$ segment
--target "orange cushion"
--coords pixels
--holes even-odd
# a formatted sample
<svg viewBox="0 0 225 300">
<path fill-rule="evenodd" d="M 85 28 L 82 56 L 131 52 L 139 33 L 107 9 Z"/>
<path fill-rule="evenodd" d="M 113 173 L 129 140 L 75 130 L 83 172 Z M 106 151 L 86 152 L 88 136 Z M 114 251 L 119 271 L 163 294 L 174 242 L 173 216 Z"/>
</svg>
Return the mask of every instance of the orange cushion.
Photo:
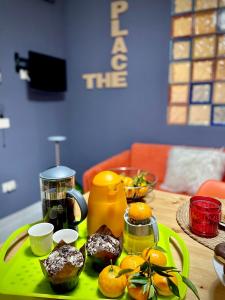
<svg viewBox="0 0 225 300">
<path fill-rule="evenodd" d="M 131 165 L 132 167 L 141 168 L 150 172 L 157 176 L 158 180 L 158 182 L 163 182 L 165 175 L 167 167 L 167 160 L 169 152 L 172 146 L 171 145 L 157 144 L 150 144 L 136 143 L 132 145 L 131 150 Z"/>
<path fill-rule="evenodd" d="M 196 194 L 196 195 L 213 197 L 217 197 L 223 199 L 225 198 L 225 183 L 217 180 L 207 180 L 201 185 Z"/>
</svg>

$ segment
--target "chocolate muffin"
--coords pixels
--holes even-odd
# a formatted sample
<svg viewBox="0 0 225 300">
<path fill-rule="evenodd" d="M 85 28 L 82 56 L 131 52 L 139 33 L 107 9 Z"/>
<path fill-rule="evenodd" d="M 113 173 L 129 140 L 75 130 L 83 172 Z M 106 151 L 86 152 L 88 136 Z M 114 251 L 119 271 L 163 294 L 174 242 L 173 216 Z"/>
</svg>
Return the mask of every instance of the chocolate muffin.
<svg viewBox="0 0 225 300">
<path fill-rule="evenodd" d="M 86 244 L 86 248 L 87 254 L 93 261 L 95 267 L 100 270 L 101 269 L 106 266 L 110 264 L 111 262 L 114 263 L 120 255 L 122 251 L 122 241 L 113 236 L 112 232 L 105 225 L 100 227 L 100 228 L 96 233 L 89 236 Z"/>
<path fill-rule="evenodd" d="M 84 266 L 85 258 L 85 247 L 80 248 L 81 252 L 74 247 L 63 242 L 60 242 L 49 255 L 48 258 L 40 261 L 43 273 L 50 282 L 53 289 L 57 292 L 61 293 L 69 291 L 73 289 L 76 285 L 78 281 L 79 276 Z"/>
</svg>

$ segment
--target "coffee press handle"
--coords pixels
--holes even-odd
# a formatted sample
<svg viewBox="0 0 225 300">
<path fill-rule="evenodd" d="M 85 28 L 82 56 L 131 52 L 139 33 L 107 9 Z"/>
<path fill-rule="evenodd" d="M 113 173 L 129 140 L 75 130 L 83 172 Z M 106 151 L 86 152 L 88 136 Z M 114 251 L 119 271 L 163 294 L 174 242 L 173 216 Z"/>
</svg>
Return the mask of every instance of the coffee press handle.
<svg viewBox="0 0 225 300">
<path fill-rule="evenodd" d="M 72 189 L 68 191 L 67 190 L 67 194 L 70 198 L 71 197 L 77 202 L 81 212 L 81 219 L 79 221 L 75 221 L 74 224 L 74 225 L 78 225 L 80 223 L 87 217 L 88 209 L 86 202 L 84 198 L 80 192 L 76 190 Z"/>
</svg>

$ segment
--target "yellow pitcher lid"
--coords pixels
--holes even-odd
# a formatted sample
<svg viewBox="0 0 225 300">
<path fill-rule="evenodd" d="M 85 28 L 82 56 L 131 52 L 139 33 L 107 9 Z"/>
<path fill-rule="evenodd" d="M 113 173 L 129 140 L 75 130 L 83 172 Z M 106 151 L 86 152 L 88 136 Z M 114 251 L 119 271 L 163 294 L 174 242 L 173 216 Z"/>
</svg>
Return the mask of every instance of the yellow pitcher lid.
<svg viewBox="0 0 225 300">
<path fill-rule="evenodd" d="M 102 171 L 95 176 L 93 180 L 93 185 L 102 187 L 110 185 L 115 185 L 121 182 L 121 179 L 119 175 L 114 172 L 110 171 Z"/>
</svg>

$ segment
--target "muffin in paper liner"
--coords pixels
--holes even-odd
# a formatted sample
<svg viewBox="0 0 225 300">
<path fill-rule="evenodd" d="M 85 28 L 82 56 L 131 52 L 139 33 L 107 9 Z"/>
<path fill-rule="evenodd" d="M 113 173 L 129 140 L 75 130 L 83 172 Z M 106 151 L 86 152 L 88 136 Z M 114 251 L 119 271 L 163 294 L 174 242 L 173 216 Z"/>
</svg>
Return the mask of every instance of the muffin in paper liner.
<svg viewBox="0 0 225 300">
<path fill-rule="evenodd" d="M 67 292 L 75 288 L 78 282 L 79 276 L 84 267 L 85 263 L 85 244 L 78 250 L 74 247 L 68 244 L 63 241 L 61 241 L 52 251 L 46 259 L 40 261 L 41 266 L 43 273 L 50 283 L 54 291 L 58 293 L 62 293 Z"/>
<path fill-rule="evenodd" d="M 102 225 L 95 233 L 88 237 L 87 241 L 85 246 L 88 257 L 92 260 L 94 268 L 98 270 L 99 271 L 105 267 L 106 266 L 111 264 L 111 261 L 113 265 L 121 254 L 122 250 L 122 237 L 118 238 L 115 237 L 112 232 L 106 225 Z"/>
</svg>

